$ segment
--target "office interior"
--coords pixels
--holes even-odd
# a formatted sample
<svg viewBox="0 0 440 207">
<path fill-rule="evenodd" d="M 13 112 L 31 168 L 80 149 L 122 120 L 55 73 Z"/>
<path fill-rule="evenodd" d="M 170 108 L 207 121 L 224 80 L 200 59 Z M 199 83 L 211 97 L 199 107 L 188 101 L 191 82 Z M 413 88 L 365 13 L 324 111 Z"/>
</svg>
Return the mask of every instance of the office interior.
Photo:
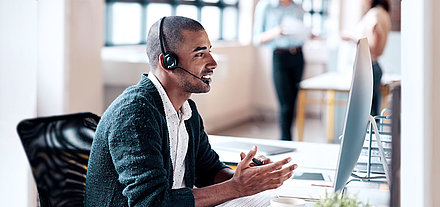
<svg viewBox="0 0 440 207">
<path fill-rule="evenodd" d="M 148 72 L 148 68 L 144 45 L 105 46 L 107 3 L 103 0 L 94 1 L 82 0 L 42 0 L 34 1 L 18 0 L 12 1 L 0 0 L 0 109 L 1 113 L 0 124 L 0 200 L 3 206 L 36 206 L 36 190 L 31 171 L 17 134 L 15 130 L 18 122 L 26 118 L 87 111 L 101 115 L 112 100 L 125 88 L 138 82 L 142 73 Z M 390 1 L 400 3 L 400 30 L 391 31 L 384 56 L 380 59 L 385 73 L 398 74 L 402 84 L 401 143 L 401 206 L 440 206 L 440 199 L 437 195 L 440 191 L 440 154 L 436 149 L 440 147 L 440 108 L 440 96 L 438 91 L 440 84 L 440 26 L 436 21 L 440 19 L 440 2 L 435 0 L 415 1 Z M 276 121 L 277 103 L 272 82 L 270 51 L 252 45 L 252 33 L 253 13 L 258 0 L 239 0 L 236 25 L 239 32 L 231 41 L 212 40 L 213 54 L 218 63 L 210 94 L 192 95 L 204 120 L 205 130 L 209 133 L 218 133 L 251 120 Z M 362 9 L 360 0 L 327 0 L 326 25 L 315 31 L 323 34 L 321 38 L 306 42 L 304 46 L 306 61 L 304 80 L 327 72 L 340 70 L 354 52 L 343 51 L 337 35 L 354 26 L 361 17 Z M 323 119 L 325 108 L 319 106 L 307 107 L 307 118 Z M 342 123 L 344 110 L 342 105 L 336 111 L 335 124 Z M 307 139 L 307 131 L 304 141 L 327 141 L 324 139 Z M 311 96 L 320 97 L 324 94 L 316 93 Z M 211 26 L 205 26 L 209 35 Z M 335 126 L 336 132 L 343 126 Z"/>
</svg>

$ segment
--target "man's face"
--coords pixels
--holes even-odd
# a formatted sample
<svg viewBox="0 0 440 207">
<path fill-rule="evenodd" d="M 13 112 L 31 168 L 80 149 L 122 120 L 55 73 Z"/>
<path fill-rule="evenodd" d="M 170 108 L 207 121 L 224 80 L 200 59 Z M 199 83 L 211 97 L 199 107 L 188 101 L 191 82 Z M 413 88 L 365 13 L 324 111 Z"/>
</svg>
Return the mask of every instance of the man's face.
<svg viewBox="0 0 440 207">
<path fill-rule="evenodd" d="M 208 38 L 208 36 L 205 30 L 193 31 L 183 30 L 183 34 L 184 40 L 180 48 L 177 52 L 179 60 L 179 65 L 195 75 L 202 78 L 203 80 L 211 82 L 211 75 L 213 74 L 213 70 L 218 66 L 216 62 L 211 55 L 211 44 Z M 192 93 L 204 93 L 209 92 L 210 88 L 209 85 L 194 77 L 181 70 L 177 69 L 176 71 L 178 76 L 178 84 L 185 92 Z"/>
</svg>

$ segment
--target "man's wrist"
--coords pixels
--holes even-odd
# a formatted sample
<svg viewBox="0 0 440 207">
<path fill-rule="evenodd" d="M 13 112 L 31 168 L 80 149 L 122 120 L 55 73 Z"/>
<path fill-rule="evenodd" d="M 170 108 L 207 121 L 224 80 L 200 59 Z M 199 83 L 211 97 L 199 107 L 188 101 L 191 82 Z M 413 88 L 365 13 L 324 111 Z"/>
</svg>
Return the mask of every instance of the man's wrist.
<svg viewBox="0 0 440 207">
<path fill-rule="evenodd" d="M 239 184 L 232 178 L 228 180 L 224 183 L 227 185 L 227 188 L 232 196 L 233 196 L 232 199 L 234 199 L 238 198 L 243 197 L 242 193 L 241 193 Z"/>
</svg>

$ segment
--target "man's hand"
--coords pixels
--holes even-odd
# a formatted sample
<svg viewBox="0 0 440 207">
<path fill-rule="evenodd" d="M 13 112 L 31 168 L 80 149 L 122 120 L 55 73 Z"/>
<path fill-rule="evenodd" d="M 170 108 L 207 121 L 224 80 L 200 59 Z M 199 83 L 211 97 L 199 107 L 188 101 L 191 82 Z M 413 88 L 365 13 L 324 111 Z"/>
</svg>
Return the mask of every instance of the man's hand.
<svg viewBox="0 0 440 207">
<path fill-rule="evenodd" d="M 273 162 L 268 158 L 263 155 L 260 155 L 255 158 L 264 164 L 262 165 L 265 165 Z M 242 161 L 246 156 L 247 155 L 243 152 L 241 152 L 240 156 Z M 254 162 L 250 162 L 249 166 L 252 167 L 256 166 L 258 165 Z"/>
<path fill-rule="evenodd" d="M 289 157 L 275 163 L 271 163 L 269 159 L 265 158 L 260 160 L 265 165 L 259 166 L 251 166 L 252 159 L 256 154 L 257 150 L 255 145 L 252 150 L 245 156 L 243 157 L 244 153 L 241 154 L 242 160 L 238 165 L 235 173 L 231 180 L 235 186 L 234 188 L 237 192 L 240 197 L 252 195 L 266 190 L 273 189 L 277 188 L 281 186 L 285 180 L 289 179 L 293 174 L 293 170 L 297 168 L 297 164 L 293 164 L 283 168 L 283 166 L 290 162 L 291 158 Z"/>
</svg>

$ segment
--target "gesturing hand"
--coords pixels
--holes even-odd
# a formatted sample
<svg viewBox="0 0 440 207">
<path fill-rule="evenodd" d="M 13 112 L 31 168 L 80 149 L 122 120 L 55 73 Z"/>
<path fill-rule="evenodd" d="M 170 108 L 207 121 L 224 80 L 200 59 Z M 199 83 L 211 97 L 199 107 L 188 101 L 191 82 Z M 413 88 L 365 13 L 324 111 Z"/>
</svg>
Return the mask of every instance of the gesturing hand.
<svg viewBox="0 0 440 207">
<path fill-rule="evenodd" d="M 291 177 L 294 169 L 296 169 L 297 165 L 293 164 L 283 168 L 283 166 L 290 162 L 291 158 L 289 157 L 274 163 L 272 163 L 267 159 L 262 159 L 264 165 L 260 166 L 256 166 L 250 165 L 252 159 L 256 154 L 257 150 L 255 146 L 254 146 L 247 155 L 243 157 L 244 153 L 241 154 L 242 160 L 238 165 L 236 170 L 232 179 L 236 190 L 240 197 L 245 196 L 252 195 L 266 190 L 271 189 L 277 188 L 283 184 L 283 182 Z"/>
<path fill-rule="evenodd" d="M 255 158 L 265 165 L 273 162 L 268 158 L 263 155 L 260 155 Z M 240 156 L 242 161 L 246 156 L 246 154 L 242 152 L 241 152 Z M 248 166 L 253 167 L 258 165 L 253 161 L 248 164 L 250 165 Z"/>
</svg>

